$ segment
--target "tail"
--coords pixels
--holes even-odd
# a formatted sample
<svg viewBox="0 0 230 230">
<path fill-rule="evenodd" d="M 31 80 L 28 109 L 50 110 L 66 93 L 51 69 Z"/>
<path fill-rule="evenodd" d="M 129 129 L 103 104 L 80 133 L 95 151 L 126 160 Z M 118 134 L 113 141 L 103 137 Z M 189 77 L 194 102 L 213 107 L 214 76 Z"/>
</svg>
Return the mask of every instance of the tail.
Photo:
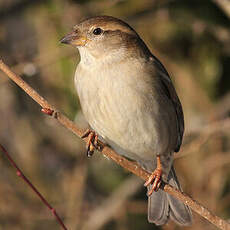
<svg viewBox="0 0 230 230">
<path fill-rule="evenodd" d="M 162 225 L 164 224 L 170 219 L 180 225 L 190 225 L 192 222 L 192 216 L 190 208 L 177 199 L 161 190 L 159 190 L 151 195 L 148 199 L 148 221 L 157 225 Z M 179 183 L 176 176 L 174 168 L 172 167 L 169 174 L 168 179 L 169 184 L 178 189 L 181 190 Z"/>
</svg>

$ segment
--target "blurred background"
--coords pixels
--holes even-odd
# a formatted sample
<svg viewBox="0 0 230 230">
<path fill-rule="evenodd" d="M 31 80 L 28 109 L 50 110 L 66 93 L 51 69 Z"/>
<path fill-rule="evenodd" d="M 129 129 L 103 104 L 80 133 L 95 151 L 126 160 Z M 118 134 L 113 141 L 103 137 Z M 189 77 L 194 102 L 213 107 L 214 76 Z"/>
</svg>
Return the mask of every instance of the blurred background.
<svg viewBox="0 0 230 230">
<path fill-rule="evenodd" d="M 73 26 L 86 17 L 98 15 L 111 15 L 125 20 L 137 31 L 153 52 L 164 64 L 173 80 L 184 109 L 186 130 L 181 152 L 175 155 L 175 167 L 182 186 L 186 192 L 216 214 L 225 219 L 230 219 L 230 108 L 230 4 L 228 0 L 181 1 L 177 0 L 41 0 L 34 1 L 25 0 L 0 0 L 0 56 L 8 65 L 52 104 L 81 126 L 83 125 L 79 104 L 73 83 L 74 72 L 79 59 L 77 50 L 58 42 Z M 76 137 L 53 119 L 41 113 L 38 105 L 0 71 L 0 142 L 11 154 L 23 171 L 59 213 L 69 230 L 120 230 L 159 229 L 168 230 L 185 229 L 208 230 L 217 229 L 195 213 L 192 227 L 180 227 L 171 222 L 161 228 L 147 222 L 147 198 L 143 182 L 98 153 L 90 159 L 86 158 L 85 146 L 80 139 Z M 0 230 L 39 229 L 61 229 L 51 213 L 31 190 L 16 174 L 4 155 L 0 153 Z"/>
</svg>

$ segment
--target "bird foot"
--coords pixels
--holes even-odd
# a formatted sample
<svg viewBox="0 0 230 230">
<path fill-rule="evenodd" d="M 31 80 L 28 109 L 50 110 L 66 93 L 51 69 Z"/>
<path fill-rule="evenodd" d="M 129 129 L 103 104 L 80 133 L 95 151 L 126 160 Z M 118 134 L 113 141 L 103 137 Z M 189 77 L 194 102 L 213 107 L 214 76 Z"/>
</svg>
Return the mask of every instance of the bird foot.
<svg viewBox="0 0 230 230">
<path fill-rule="evenodd" d="M 87 153 L 87 157 L 91 157 L 93 154 L 95 149 L 99 149 L 100 147 L 100 145 L 98 143 L 98 135 L 93 131 L 89 129 L 85 130 L 87 131 L 80 137 L 83 139 L 87 137 L 88 139 L 86 145 Z"/>
<path fill-rule="evenodd" d="M 152 185 L 152 186 L 149 190 L 147 194 L 149 197 L 154 191 L 157 192 L 161 184 L 162 180 L 162 169 L 156 168 L 154 171 L 145 183 L 144 186 L 148 187 L 151 183 Z"/>
</svg>

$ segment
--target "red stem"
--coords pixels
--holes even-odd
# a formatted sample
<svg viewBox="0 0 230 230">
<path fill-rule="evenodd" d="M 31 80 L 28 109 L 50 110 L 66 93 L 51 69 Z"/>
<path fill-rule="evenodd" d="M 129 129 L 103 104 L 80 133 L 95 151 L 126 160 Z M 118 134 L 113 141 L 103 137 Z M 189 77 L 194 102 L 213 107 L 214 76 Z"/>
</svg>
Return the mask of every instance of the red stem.
<svg viewBox="0 0 230 230">
<path fill-rule="evenodd" d="M 17 175 L 23 179 L 28 185 L 38 196 L 46 206 L 50 209 L 52 213 L 55 217 L 60 225 L 61 225 L 64 230 L 68 230 L 59 216 L 56 211 L 48 202 L 42 195 L 35 187 L 30 181 L 23 173 L 12 158 L 11 157 L 5 148 L 0 144 L 0 147 L 2 151 L 6 156 L 10 162 L 13 167 L 17 170 Z"/>
</svg>

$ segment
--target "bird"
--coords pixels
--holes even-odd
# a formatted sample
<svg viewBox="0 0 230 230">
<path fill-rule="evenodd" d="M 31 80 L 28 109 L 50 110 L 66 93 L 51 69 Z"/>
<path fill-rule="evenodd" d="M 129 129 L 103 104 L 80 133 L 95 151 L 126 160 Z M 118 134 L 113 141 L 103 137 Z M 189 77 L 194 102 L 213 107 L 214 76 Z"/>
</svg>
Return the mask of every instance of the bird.
<svg viewBox="0 0 230 230">
<path fill-rule="evenodd" d="M 162 63 L 155 57 L 135 30 L 125 22 L 112 16 L 95 16 L 83 20 L 73 27 L 73 30 L 61 39 L 61 43 L 69 44 L 78 49 L 80 56 L 80 60 L 75 73 L 74 81 L 83 113 L 91 129 L 86 132 L 84 137 L 88 136 L 88 156 L 91 156 L 98 139 L 101 139 L 119 154 L 136 162 L 151 174 L 145 185 L 148 191 L 148 221 L 157 225 L 162 225 L 171 220 L 180 225 L 189 225 L 193 222 L 190 208 L 179 200 L 159 189 L 163 180 L 181 191 L 181 188 L 173 166 L 173 159 L 174 153 L 179 151 L 182 143 L 184 128 L 184 117 L 181 103 L 168 73 Z"/>
</svg>

